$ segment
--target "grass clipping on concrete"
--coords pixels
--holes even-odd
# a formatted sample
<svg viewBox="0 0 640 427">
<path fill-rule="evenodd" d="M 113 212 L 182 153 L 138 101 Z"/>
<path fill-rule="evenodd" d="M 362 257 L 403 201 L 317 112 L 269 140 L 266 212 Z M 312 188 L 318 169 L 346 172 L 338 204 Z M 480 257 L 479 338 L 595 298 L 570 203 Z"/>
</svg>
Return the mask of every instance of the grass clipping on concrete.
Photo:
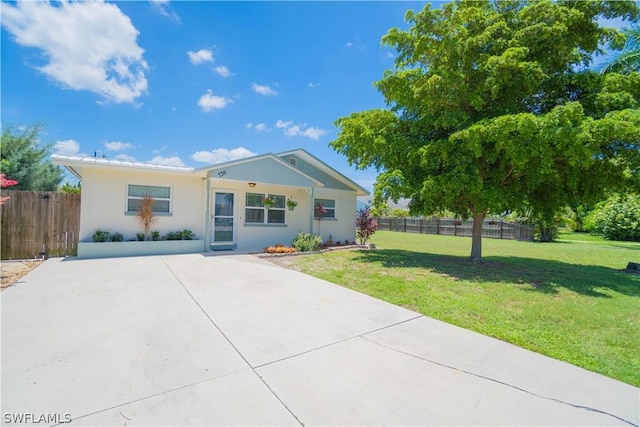
<svg viewBox="0 0 640 427">
<path fill-rule="evenodd" d="M 338 251 L 292 258 L 286 266 L 444 321 L 476 331 L 640 387 L 640 359 L 637 352 L 640 347 L 640 276 L 622 272 L 628 261 L 638 260 L 640 244 L 597 241 L 569 241 L 571 235 L 556 243 L 538 243 L 483 239 L 484 262 L 479 265 L 468 260 L 469 238 L 389 232 L 378 232 L 372 238 L 378 249 L 374 251 Z"/>
</svg>

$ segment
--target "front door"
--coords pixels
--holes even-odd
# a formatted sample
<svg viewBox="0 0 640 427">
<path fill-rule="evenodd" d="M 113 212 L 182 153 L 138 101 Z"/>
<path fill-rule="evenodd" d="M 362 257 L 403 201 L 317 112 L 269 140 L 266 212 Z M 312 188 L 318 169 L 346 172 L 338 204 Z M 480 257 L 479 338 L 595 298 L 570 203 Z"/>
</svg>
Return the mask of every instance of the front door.
<svg viewBox="0 0 640 427">
<path fill-rule="evenodd" d="M 211 239 L 212 245 L 231 249 L 236 243 L 236 227 L 235 214 L 236 216 L 235 205 L 236 193 L 231 191 L 216 191 L 214 194 L 212 210 L 212 232 Z"/>
</svg>

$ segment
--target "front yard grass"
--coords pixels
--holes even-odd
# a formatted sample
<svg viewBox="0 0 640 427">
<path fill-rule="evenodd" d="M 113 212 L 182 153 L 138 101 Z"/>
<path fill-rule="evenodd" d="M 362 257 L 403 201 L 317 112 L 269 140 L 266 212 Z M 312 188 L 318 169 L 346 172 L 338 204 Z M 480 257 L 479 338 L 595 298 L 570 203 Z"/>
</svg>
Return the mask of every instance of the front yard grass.
<svg viewBox="0 0 640 427">
<path fill-rule="evenodd" d="M 467 328 L 638 386 L 640 380 L 640 276 L 622 272 L 628 261 L 640 261 L 640 243 L 586 241 L 564 240 L 554 243 L 538 243 L 483 239 L 483 264 L 477 264 L 468 260 L 471 242 L 469 238 L 389 232 L 377 232 L 372 240 L 379 249 L 371 251 L 338 251 L 292 258 L 290 267 L 312 275 L 452 324 Z"/>
</svg>

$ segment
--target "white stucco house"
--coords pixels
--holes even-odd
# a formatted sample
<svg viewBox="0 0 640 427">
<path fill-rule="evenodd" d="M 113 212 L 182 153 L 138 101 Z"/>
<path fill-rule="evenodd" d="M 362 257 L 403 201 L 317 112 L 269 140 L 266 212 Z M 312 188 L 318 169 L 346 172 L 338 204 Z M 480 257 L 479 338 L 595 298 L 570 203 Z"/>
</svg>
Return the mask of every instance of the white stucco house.
<svg viewBox="0 0 640 427">
<path fill-rule="evenodd" d="M 52 163 L 65 167 L 82 182 L 81 212 L 78 251 L 78 258 L 148 254 L 199 252 L 221 250 L 236 250 L 246 252 L 260 252 L 265 247 L 279 243 L 290 245 L 293 238 L 300 231 L 318 234 L 325 240 L 331 236 L 334 241 L 355 240 L 354 212 L 357 196 L 368 195 L 368 191 L 303 149 L 297 149 L 281 153 L 260 155 L 198 168 L 167 166 L 88 157 L 52 155 Z M 164 235 L 168 232 L 186 229 L 192 230 L 197 240 L 176 242 L 134 242 L 137 233 L 142 231 L 136 215 L 140 200 L 145 194 L 154 197 L 154 210 L 157 220 L 153 228 Z M 92 243 L 92 237 L 97 229 L 123 233 L 125 243 Z M 320 223 L 314 219 L 314 207 L 321 203 L 327 211 Z M 270 207 L 265 207 L 263 201 L 267 198 L 276 202 Z M 287 205 L 287 199 L 298 203 L 292 211 Z"/>
</svg>

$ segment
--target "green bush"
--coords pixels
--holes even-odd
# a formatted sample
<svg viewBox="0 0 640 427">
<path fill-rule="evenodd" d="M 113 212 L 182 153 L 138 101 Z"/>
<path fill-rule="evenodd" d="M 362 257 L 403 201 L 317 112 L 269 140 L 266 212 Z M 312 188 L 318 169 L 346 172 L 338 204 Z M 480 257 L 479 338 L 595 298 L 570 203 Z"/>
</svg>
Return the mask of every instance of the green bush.
<svg viewBox="0 0 640 427">
<path fill-rule="evenodd" d="M 108 242 L 109 240 L 110 235 L 109 231 L 100 230 L 96 230 L 92 237 L 93 242 Z"/>
<path fill-rule="evenodd" d="M 155 241 L 161 240 L 160 239 L 160 232 L 158 231 L 152 231 L 152 240 Z"/>
<path fill-rule="evenodd" d="M 321 236 L 316 236 L 309 233 L 304 233 L 300 231 L 293 240 L 291 246 L 297 250 L 301 252 L 309 252 L 319 250 L 322 244 Z"/>
<path fill-rule="evenodd" d="M 120 233 L 116 232 L 109 235 L 109 240 L 112 242 L 122 242 L 123 240 L 123 235 Z"/>
<path fill-rule="evenodd" d="M 194 240 L 195 238 L 195 234 L 189 229 L 183 229 L 185 230 L 180 230 L 173 232 L 169 232 L 165 235 L 164 240 Z"/>
<path fill-rule="evenodd" d="M 178 231 L 174 232 L 169 232 L 165 235 L 164 240 L 182 240 L 182 231 Z"/>
<path fill-rule="evenodd" d="M 608 240 L 631 241 L 640 241 L 640 194 L 629 194 L 627 195 L 616 195 L 611 197 L 605 202 L 597 206 L 591 213 L 585 222 L 588 229 L 593 232 L 604 235 L 602 236 Z"/>
<path fill-rule="evenodd" d="M 139 241 L 144 241 L 146 236 L 145 237 L 145 233 L 139 232 L 140 233 L 136 233 L 136 239 Z"/>
</svg>

